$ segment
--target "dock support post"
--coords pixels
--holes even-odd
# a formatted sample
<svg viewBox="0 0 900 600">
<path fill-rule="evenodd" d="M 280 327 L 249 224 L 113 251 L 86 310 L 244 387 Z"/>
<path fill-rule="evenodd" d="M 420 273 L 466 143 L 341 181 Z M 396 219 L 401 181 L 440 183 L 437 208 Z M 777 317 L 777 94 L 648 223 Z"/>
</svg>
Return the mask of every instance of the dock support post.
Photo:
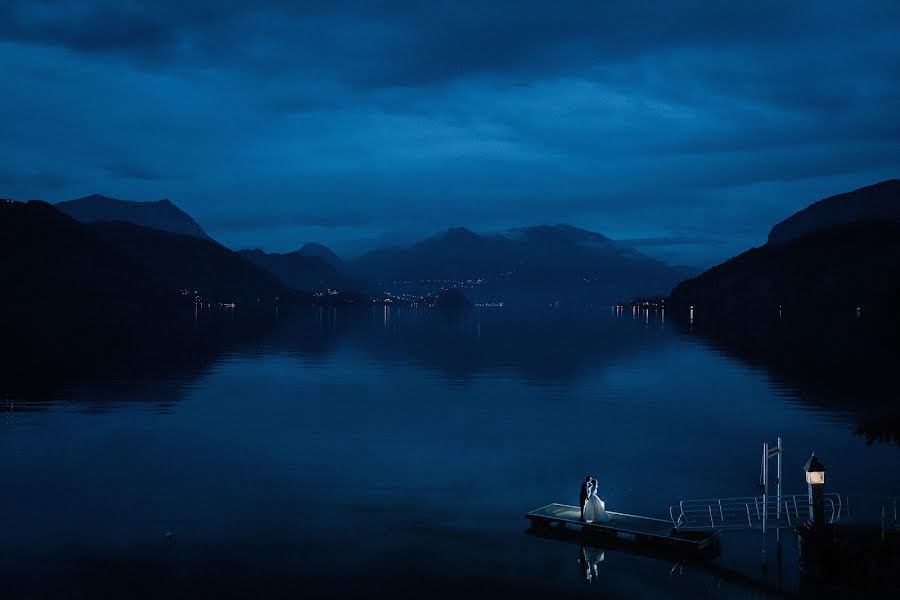
<svg viewBox="0 0 900 600">
<path fill-rule="evenodd" d="M 762 531 L 765 535 L 767 527 L 767 516 L 768 510 L 767 505 L 769 481 L 768 472 L 769 447 L 767 442 L 763 442 L 763 462 L 762 469 L 763 489 L 762 506 L 763 510 L 762 519 Z"/>
<path fill-rule="evenodd" d="M 777 495 L 777 508 L 776 517 L 780 519 L 781 513 L 782 491 L 782 439 L 779 435 L 777 438 L 777 473 L 776 477 Z"/>
<path fill-rule="evenodd" d="M 777 572 L 777 589 L 781 592 L 783 585 L 783 554 L 782 543 L 780 533 L 781 529 L 780 528 L 776 530 L 776 550 Z"/>
</svg>

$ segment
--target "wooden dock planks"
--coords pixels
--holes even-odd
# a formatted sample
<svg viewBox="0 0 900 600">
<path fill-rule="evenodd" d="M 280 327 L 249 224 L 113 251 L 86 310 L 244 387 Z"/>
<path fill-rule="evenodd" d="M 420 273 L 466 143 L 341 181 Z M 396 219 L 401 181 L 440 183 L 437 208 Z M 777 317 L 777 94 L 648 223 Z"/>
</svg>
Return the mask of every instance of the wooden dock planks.
<svg viewBox="0 0 900 600">
<path fill-rule="evenodd" d="M 554 525 L 563 527 L 572 526 L 587 534 L 600 534 L 613 535 L 617 537 L 632 538 L 636 541 L 668 546 L 676 546 L 701 551 L 711 547 L 715 542 L 719 531 L 701 532 L 681 532 L 673 530 L 673 524 L 667 520 L 608 511 L 613 520 L 606 522 L 597 522 L 587 523 L 582 520 L 579 507 L 575 506 L 553 503 L 529 512 L 525 515 L 535 528 L 545 527 Z"/>
</svg>

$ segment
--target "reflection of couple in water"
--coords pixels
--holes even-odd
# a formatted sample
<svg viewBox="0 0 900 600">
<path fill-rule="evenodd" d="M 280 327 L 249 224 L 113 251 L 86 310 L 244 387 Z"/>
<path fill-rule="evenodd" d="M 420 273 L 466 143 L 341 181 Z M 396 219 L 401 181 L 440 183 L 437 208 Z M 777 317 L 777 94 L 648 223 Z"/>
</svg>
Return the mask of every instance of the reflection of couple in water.
<svg viewBox="0 0 900 600">
<path fill-rule="evenodd" d="M 606 559 L 604 551 L 598 548 L 587 546 L 580 546 L 578 561 L 585 569 L 585 578 L 587 583 L 591 583 L 594 577 L 598 577 L 598 564 Z"/>
<path fill-rule="evenodd" d="M 585 478 L 582 484 L 580 494 L 581 519 L 587 523 L 598 522 L 608 522 L 612 519 L 605 509 L 605 503 L 597 496 L 598 484 L 597 480 L 590 475 Z"/>
</svg>

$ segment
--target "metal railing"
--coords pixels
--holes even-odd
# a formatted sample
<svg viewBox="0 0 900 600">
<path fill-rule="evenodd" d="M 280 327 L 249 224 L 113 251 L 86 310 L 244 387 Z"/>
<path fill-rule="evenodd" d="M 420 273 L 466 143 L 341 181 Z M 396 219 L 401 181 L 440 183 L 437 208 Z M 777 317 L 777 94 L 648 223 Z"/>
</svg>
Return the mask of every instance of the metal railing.
<svg viewBox="0 0 900 600">
<path fill-rule="evenodd" d="M 783 495 L 780 500 L 772 496 L 758 496 L 712 499 L 683 500 L 676 505 L 670 506 L 669 513 L 674 526 L 679 529 L 688 530 L 737 528 L 792 527 L 808 520 L 810 503 L 807 495 Z M 830 523 L 839 522 L 843 508 L 841 497 L 838 493 L 824 494 L 824 511 L 826 521 Z"/>
</svg>

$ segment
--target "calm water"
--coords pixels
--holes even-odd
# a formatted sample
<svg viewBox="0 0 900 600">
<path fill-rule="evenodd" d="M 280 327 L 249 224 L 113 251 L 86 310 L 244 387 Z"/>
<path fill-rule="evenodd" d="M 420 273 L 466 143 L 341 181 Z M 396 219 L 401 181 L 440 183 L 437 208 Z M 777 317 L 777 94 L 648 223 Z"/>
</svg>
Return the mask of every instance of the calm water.
<svg viewBox="0 0 900 600">
<path fill-rule="evenodd" d="M 724 535 L 721 556 L 704 568 L 607 548 L 594 583 L 586 584 L 577 544 L 527 535 L 523 513 L 553 501 L 577 503 L 578 485 L 587 472 L 597 476 L 608 509 L 662 516 L 681 498 L 755 495 L 762 441 L 785 438 L 785 493 L 805 493 L 802 466 L 814 449 L 827 465 L 828 491 L 889 496 L 900 491 L 900 449 L 894 444 L 865 444 L 853 415 L 817 410 L 815 395 L 774 382 L 764 369 L 749 367 L 657 319 L 617 319 L 603 310 L 572 319 L 550 311 L 515 318 L 489 311 L 463 317 L 380 309 L 349 314 L 323 310 L 280 325 L 262 342 L 229 350 L 201 371 L 147 381 L 88 383 L 62 390 L 40 403 L 5 394 L 0 419 L 0 572 L 4 597 L 140 597 L 356 595 L 479 592 L 558 592 L 619 597 L 762 597 L 801 588 L 794 540 L 787 534 L 781 570 L 774 559 L 775 537 L 749 532 Z"/>
</svg>

